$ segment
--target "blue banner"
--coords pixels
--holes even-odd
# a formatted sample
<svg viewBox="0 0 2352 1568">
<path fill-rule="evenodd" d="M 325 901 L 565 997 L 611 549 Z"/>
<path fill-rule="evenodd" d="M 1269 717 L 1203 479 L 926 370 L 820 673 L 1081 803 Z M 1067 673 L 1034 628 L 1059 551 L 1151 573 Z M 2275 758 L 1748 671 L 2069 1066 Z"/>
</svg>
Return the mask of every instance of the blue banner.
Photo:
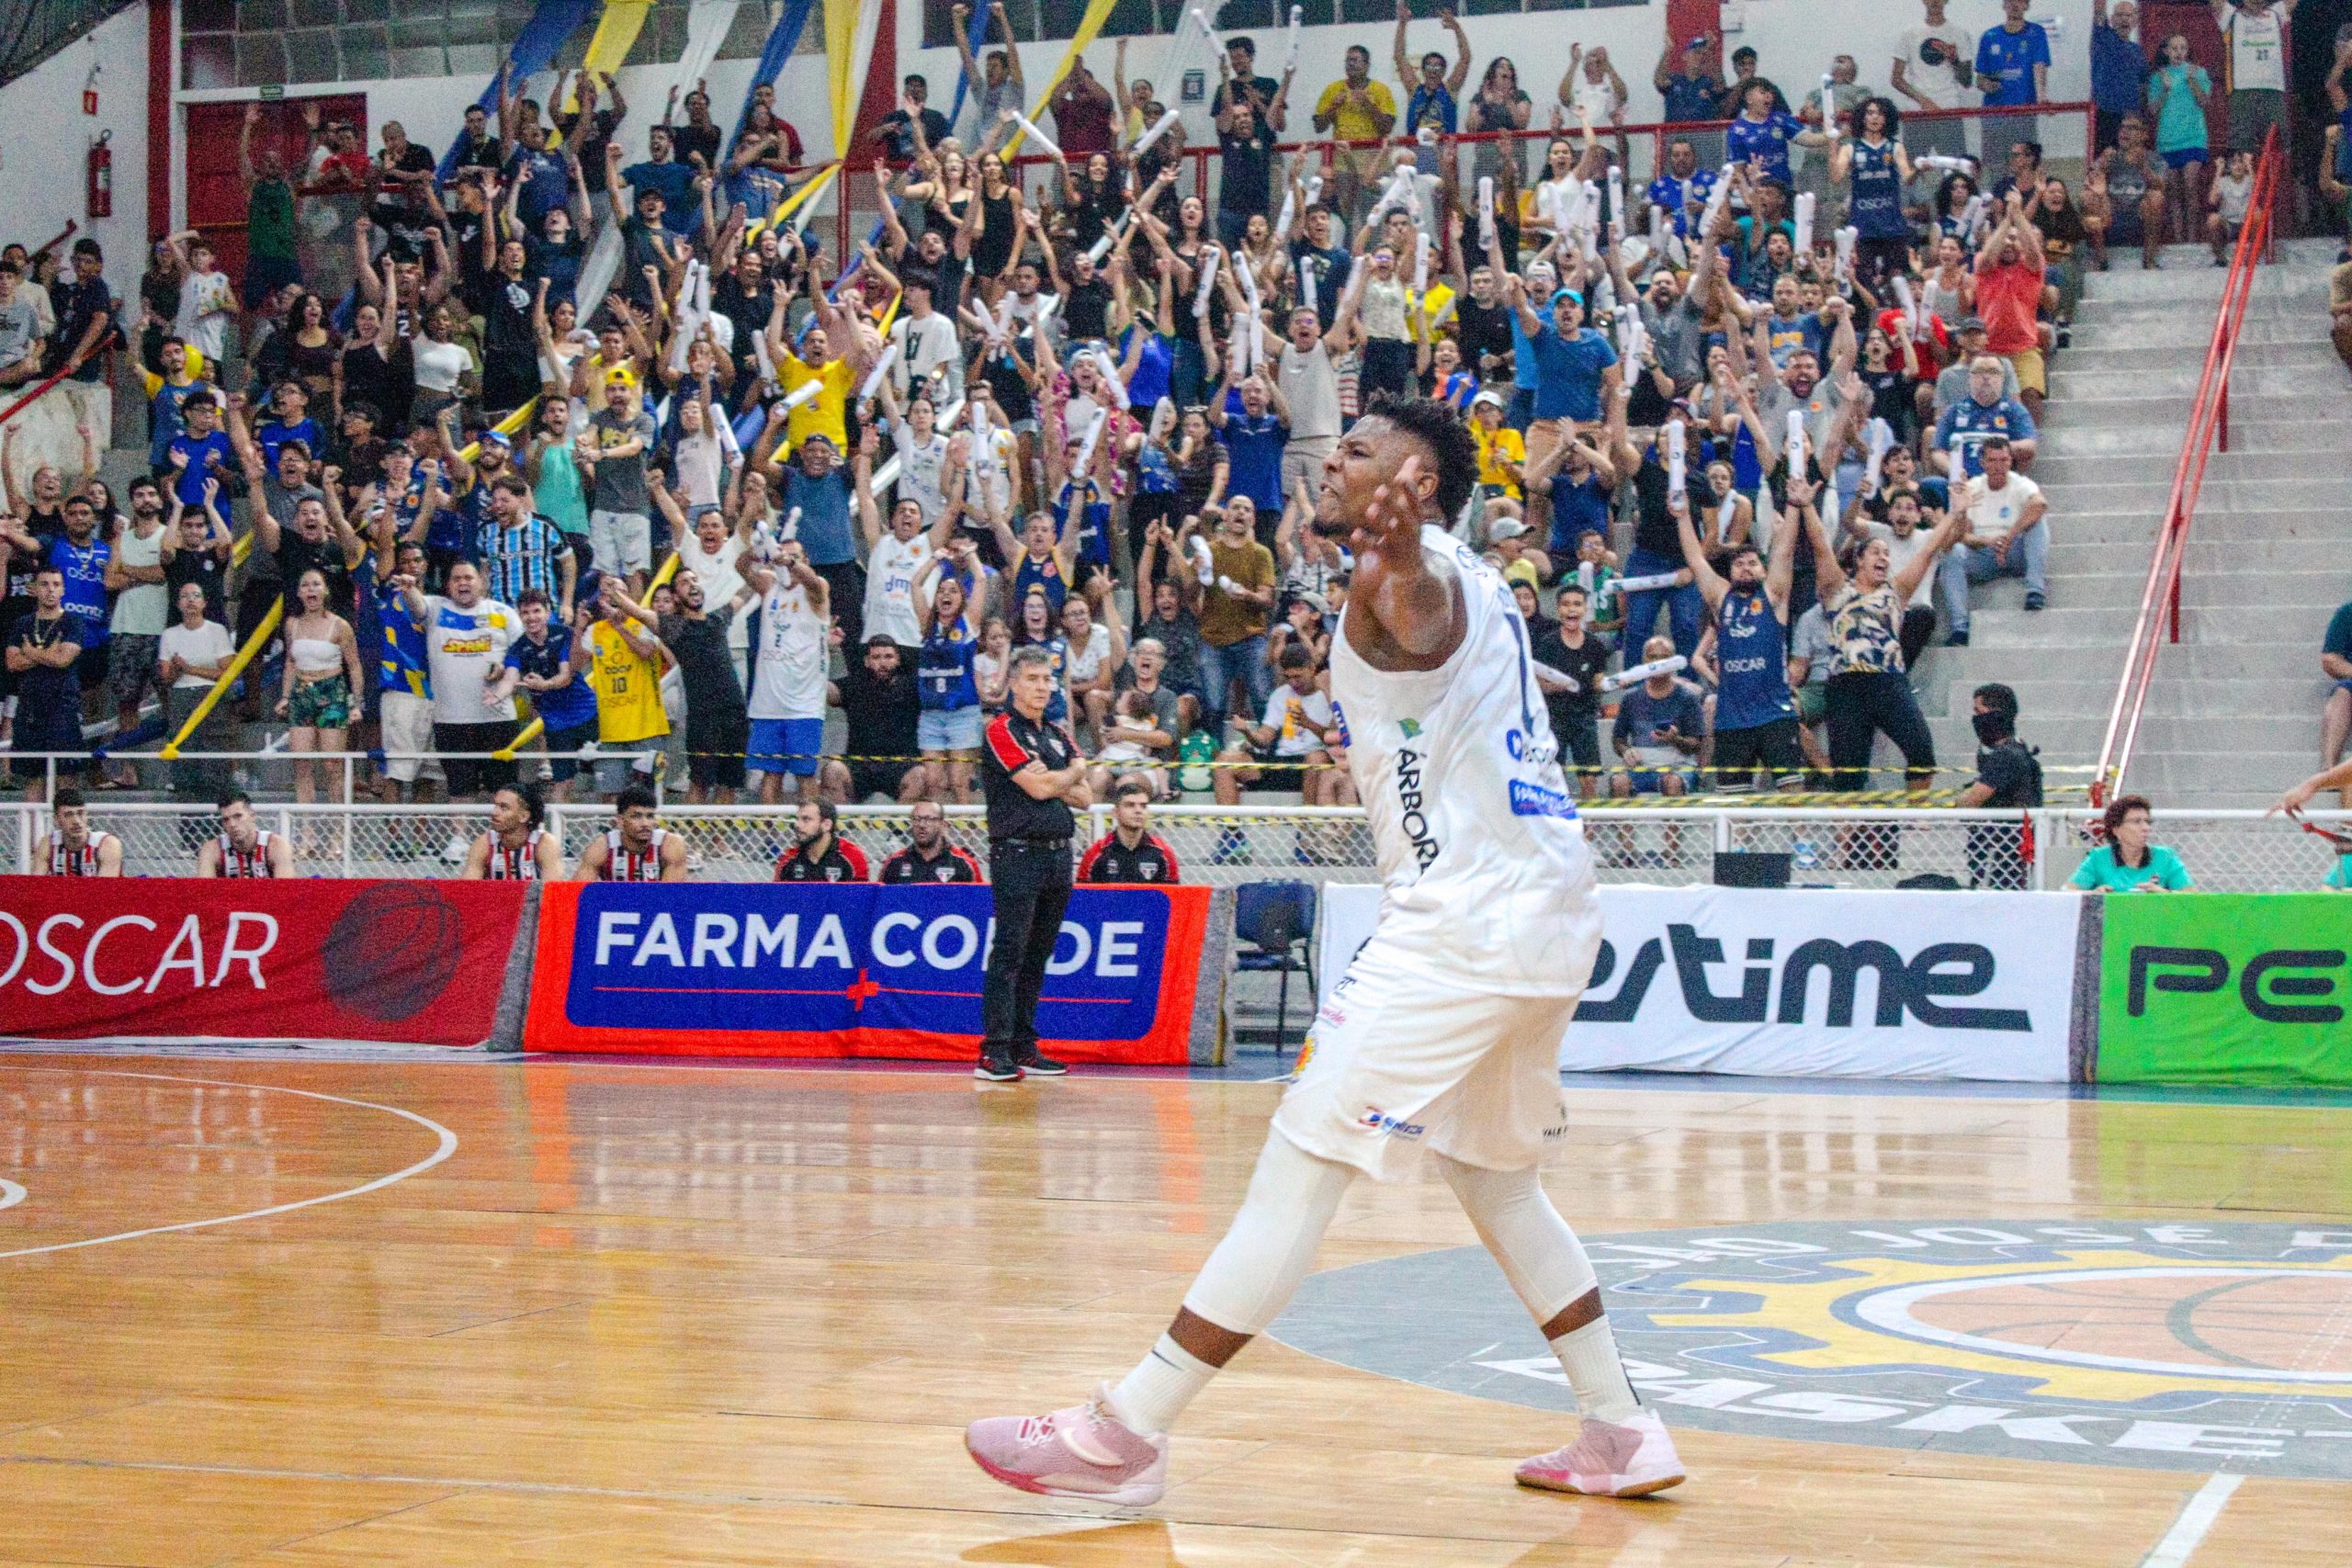
<svg viewBox="0 0 2352 1568">
<path fill-rule="evenodd" d="M 564 1021 L 574 1029 L 695 1033 L 703 1036 L 865 1034 L 978 1037 L 983 1031 L 981 996 L 993 929 L 991 892 L 986 886 L 591 884 L 581 886 L 564 998 Z M 1047 974 L 1037 1027 L 1046 1038 L 1129 1043 L 1151 1036 L 1175 969 L 1189 997 L 1198 949 L 1197 925 L 1178 904 L 1193 889 L 1082 888 L 1072 898 Z"/>
<path fill-rule="evenodd" d="M 513 62 L 517 94 L 527 77 L 552 65 L 563 43 L 586 18 L 589 9 L 588 0 L 540 0 L 506 57 Z M 462 151 L 459 135 L 454 135 L 441 161 L 436 177 L 446 186 L 455 176 L 458 158 Z M 494 125 L 498 102 L 500 74 L 494 72 L 488 85 L 475 102 L 492 116 Z"/>
</svg>

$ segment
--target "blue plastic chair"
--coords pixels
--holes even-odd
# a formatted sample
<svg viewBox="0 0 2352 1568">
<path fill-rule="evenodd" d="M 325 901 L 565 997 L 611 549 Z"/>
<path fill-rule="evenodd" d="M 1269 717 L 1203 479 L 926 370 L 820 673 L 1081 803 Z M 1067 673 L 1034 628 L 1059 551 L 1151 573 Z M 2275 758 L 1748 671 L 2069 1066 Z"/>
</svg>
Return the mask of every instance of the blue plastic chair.
<svg viewBox="0 0 2352 1568">
<path fill-rule="evenodd" d="M 1242 884 L 1237 888 L 1235 935 L 1247 947 L 1236 955 L 1236 971 L 1273 972 L 1280 975 L 1275 1046 L 1277 1053 L 1287 1048 L 1287 991 L 1290 973 L 1306 974 L 1311 992 L 1315 983 L 1311 947 L 1316 917 L 1316 888 L 1304 881 L 1289 880 Z"/>
</svg>

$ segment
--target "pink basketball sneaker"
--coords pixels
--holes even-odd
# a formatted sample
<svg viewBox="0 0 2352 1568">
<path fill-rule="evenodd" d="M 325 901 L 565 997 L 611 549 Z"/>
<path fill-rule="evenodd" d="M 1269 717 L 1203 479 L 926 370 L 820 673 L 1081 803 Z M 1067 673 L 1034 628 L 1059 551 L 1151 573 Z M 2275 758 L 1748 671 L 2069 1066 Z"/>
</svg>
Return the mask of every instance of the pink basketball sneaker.
<svg viewBox="0 0 2352 1568">
<path fill-rule="evenodd" d="M 1037 1417 L 998 1416 L 975 1422 L 967 1428 L 967 1448 L 974 1461 L 993 1478 L 1012 1487 L 1045 1495 L 1090 1499 L 1138 1508 L 1157 1502 L 1164 1493 L 1169 1445 L 1166 1438 L 1136 1433 L 1110 1412 L 1105 1384 L 1090 1402 Z"/>
<path fill-rule="evenodd" d="M 1645 1407 L 1622 1424 L 1584 1417 L 1578 1438 L 1567 1447 L 1521 1461 L 1515 1472 L 1518 1483 L 1533 1488 L 1623 1498 L 1646 1495 L 1677 1485 L 1686 1474 L 1661 1418 Z"/>
</svg>

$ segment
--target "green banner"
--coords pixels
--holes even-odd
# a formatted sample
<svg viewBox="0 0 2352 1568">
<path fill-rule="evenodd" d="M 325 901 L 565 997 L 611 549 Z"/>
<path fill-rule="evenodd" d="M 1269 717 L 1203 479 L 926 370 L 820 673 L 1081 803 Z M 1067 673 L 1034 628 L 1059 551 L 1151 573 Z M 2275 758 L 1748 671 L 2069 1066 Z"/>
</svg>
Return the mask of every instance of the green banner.
<svg viewBox="0 0 2352 1568">
<path fill-rule="evenodd" d="M 2109 895 L 2105 902 L 2097 1079 L 2109 1082 L 2352 1085 L 2352 897 L 2324 894 L 2250 895 Z"/>
</svg>

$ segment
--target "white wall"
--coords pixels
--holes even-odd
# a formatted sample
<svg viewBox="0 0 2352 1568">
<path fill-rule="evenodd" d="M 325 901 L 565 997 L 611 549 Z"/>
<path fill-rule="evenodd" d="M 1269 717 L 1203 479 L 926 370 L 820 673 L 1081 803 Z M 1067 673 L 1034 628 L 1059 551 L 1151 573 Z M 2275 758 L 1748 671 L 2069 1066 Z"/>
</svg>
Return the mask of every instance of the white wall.
<svg viewBox="0 0 2352 1568">
<path fill-rule="evenodd" d="M 148 74 L 145 6 L 136 6 L 117 15 L 26 75 L 0 88 L 0 240 L 40 244 L 74 220 L 83 224 L 75 238 L 94 235 L 106 249 L 107 279 L 120 294 L 132 291 L 142 269 L 146 231 Z M 86 157 L 101 130 L 111 130 L 114 218 L 93 221 L 85 216 Z M 92 63 L 100 65 L 98 116 L 81 114 L 81 93 Z"/>
</svg>

